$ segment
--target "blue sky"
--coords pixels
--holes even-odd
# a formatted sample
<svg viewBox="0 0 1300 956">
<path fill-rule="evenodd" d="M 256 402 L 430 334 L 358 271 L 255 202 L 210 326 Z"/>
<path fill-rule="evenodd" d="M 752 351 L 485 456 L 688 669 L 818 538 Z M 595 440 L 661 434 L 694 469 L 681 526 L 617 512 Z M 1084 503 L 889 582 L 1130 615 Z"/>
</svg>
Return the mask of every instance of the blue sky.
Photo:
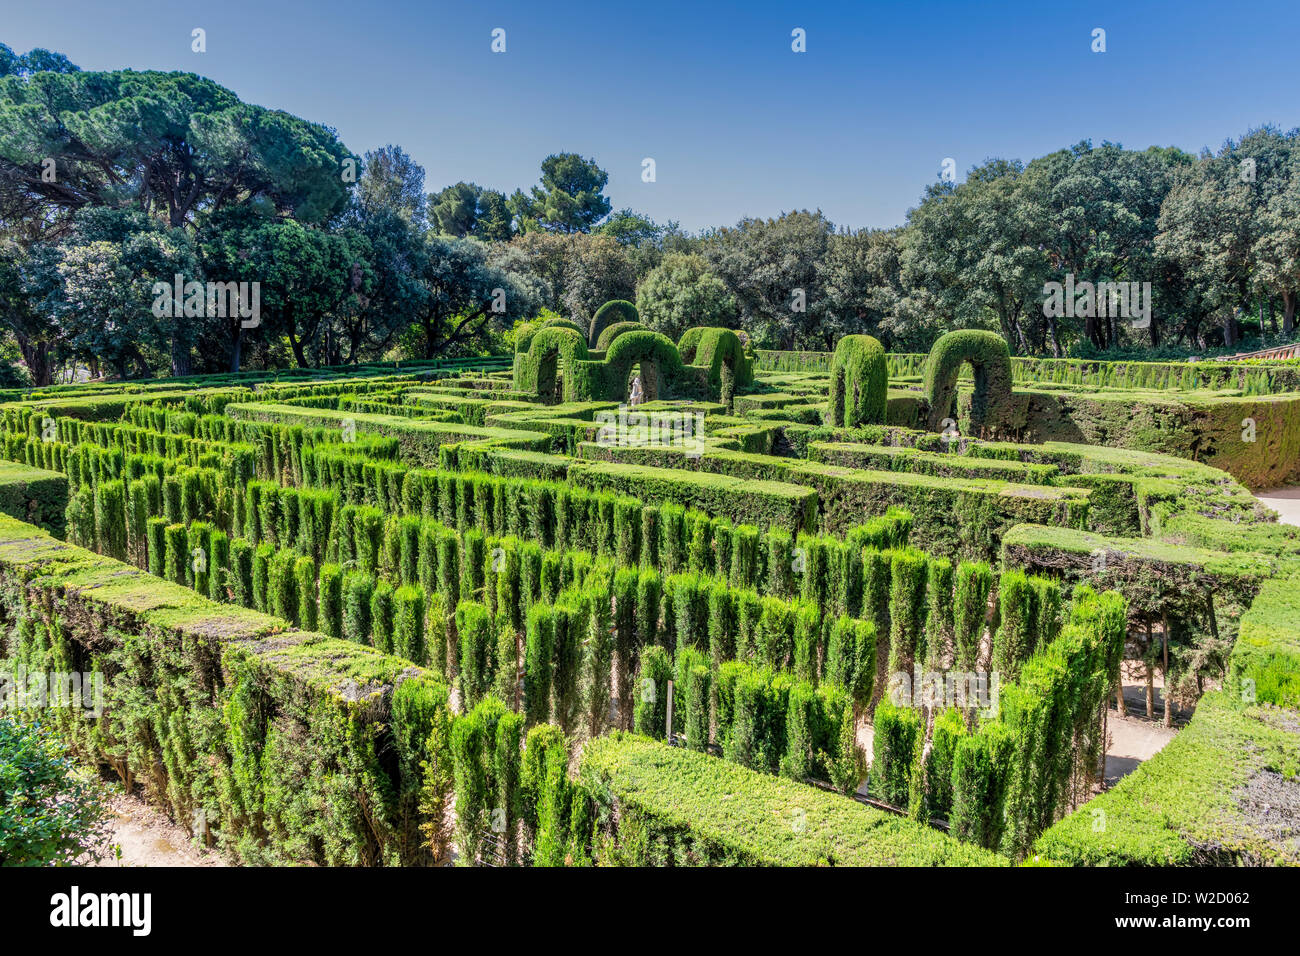
<svg viewBox="0 0 1300 956">
<path fill-rule="evenodd" d="M 465 178 L 508 192 L 535 183 L 543 156 L 571 150 L 596 159 L 610 174 L 610 201 L 694 229 L 800 208 L 822 209 L 835 223 L 857 227 L 897 225 L 950 156 L 960 172 L 994 155 L 1026 160 L 1087 138 L 1141 148 L 1157 143 L 1197 151 L 1264 123 L 1300 126 L 1300 95 L 1292 60 L 1300 27 L 1300 5 L 1293 0 L 1236 3 L 1190 0 L 1175 3 L 970 0 L 926 3 L 612 2 L 410 2 L 123 0 L 62 0 L 56 4 L 0 0 L 0 40 L 21 53 L 36 45 L 63 52 L 85 69 L 194 70 L 230 88 L 244 99 L 330 125 L 355 153 L 396 142 L 425 167 L 430 191 Z M 206 29 L 207 53 L 191 52 L 191 29 Z M 791 29 L 806 30 L 807 53 L 791 52 Z M 491 30 L 506 29 L 506 53 L 491 53 Z M 657 182 L 641 182 L 642 158 L 656 159 Z M 1091 52 L 1092 30 L 1106 29 L 1106 53 Z"/>
</svg>

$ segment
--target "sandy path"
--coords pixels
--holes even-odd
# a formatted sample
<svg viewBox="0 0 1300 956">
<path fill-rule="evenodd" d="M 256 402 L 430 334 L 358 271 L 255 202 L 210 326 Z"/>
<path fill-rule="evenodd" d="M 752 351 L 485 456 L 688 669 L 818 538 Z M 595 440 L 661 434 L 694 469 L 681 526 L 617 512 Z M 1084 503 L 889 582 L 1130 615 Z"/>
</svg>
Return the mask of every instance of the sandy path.
<svg viewBox="0 0 1300 956">
<path fill-rule="evenodd" d="M 1294 525 L 1300 525 L 1300 485 L 1261 492 L 1256 495 L 1257 499 L 1278 512 L 1282 523 Z"/>
<path fill-rule="evenodd" d="M 216 850 L 200 850 L 184 830 L 173 822 L 163 813 L 135 795 L 119 794 L 110 802 L 111 842 L 121 847 L 121 858 L 108 857 L 93 865 L 103 867 L 130 866 L 225 866 L 230 864 Z"/>
</svg>

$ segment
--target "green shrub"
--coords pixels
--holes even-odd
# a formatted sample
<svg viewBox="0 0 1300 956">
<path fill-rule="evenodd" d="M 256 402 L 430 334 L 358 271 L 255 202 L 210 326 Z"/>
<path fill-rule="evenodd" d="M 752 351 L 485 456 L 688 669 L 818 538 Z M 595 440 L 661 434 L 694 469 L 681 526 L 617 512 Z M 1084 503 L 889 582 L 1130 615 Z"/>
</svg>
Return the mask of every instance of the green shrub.
<svg viewBox="0 0 1300 956">
<path fill-rule="evenodd" d="M 923 730 L 918 712 L 910 708 L 898 707 L 883 699 L 876 707 L 873 718 L 873 759 L 871 767 L 871 788 L 884 801 L 900 808 L 908 806 L 910 780 L 916 754 L 923 744 L 922 736 Z"/>
</svg>

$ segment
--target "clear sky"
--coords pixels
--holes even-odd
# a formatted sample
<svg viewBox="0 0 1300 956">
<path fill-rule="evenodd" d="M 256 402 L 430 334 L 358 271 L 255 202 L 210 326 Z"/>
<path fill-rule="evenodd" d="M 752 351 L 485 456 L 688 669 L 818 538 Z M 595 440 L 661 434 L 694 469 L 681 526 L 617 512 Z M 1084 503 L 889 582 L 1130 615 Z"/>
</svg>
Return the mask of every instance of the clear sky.
<svg viewBox="0 0 1300 956">
<path fill-rule="evenodd" d="M 935 2 L 629 2 L 442 2 L 438 0 L 225 0 L 0 0 L 0 40 L 21 53 L 37 45 L 64 53 L 84 69 L 194 70 L 232 89 L 243 99 L 333 126 L 354 153 L 396 142 L 425 167 L 430 191 L 462 179 L 510 192 L 537 182 L 540 160 L 550 152 L 577 151 L 609 170 L 611 202 L 693 229 L 801 208 L 822 209 L 835 223 L 856 227 L 898 225 L 949 156 L 960 173 L 992 156 L 1027 160 L 1086 138 L 1138 148 L 1172 144 L 1194 152 L 1264 123 L 1300 126 L 1300 78 L 1293 63 L 1300 23 L 1298 0 L 1142 2 L 939 0 Z M 206 29 L 207 52 L 191 52 L 191 29 Z M 807 53 L 791 52 L 791 30 L 805 29 Z M 657 182 L 640 180 L 644 157 L 656 159 Z M 506 30 L 506 53 L 491 52 L 492 29 Z M 1093 28 L 1106 30 L 1106 53 L 1091 52 Z"/>
</svg>

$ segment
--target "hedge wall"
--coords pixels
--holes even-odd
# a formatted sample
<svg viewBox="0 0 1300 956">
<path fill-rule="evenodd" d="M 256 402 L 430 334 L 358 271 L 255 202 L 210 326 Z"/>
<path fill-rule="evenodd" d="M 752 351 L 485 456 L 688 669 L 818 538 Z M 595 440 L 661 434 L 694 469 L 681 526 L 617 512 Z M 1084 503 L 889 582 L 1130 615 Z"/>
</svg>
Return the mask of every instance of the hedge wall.
<svg viewBox="0 0 1300 956">
<path fill-rule="evenodd" d="M 597 806 L 599 817 L 597 862 L 604 865 L 895 866 L 1004 866 L 1005 859 L 908 820 L 796 782 L 751 771 L 736 764 L 682 748 L 670 747 L 643 737 L 618 733 L 595 740 L 584 748 L 578 781 Z"/>
<path fill-rule="evenodd" d="M 219 843 L 244 862 L 340 865 L 416 864 L 434 861 L 419 832 L 418 797 L 430 714 L 446 707 L 447 690 L 407 662 L 349 643 L 294 629 L 269 616 L 212 602 L 181 586 L 57 540 L 31 526 L 0 517 L 0 580 L 8 662 L 31 671 L 96 672 L 104 675 L 106 710 L 100 718 L 56 710 L 53 716 L 79 752 L 114 768 L 125 781 L 138 781 L 184 825 L 205 819 Z"/>
</svg>

